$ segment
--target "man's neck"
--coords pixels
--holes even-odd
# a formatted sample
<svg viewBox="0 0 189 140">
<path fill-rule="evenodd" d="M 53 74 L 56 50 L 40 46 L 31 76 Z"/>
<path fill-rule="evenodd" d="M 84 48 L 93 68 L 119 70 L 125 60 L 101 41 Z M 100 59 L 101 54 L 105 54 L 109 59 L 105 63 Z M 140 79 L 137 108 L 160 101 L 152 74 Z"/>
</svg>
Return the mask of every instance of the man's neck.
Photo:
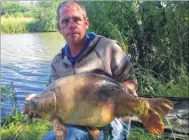
<svg viewBox="0 0 189 140">
<path fill-rule="evenodd" d="M 73 57 L 80 53 L 83 48 L 86 41 L 86 39 L 83 39 L 85 40 L 79 43 L 68 44 L 69 46 L 70 52 L 72 57 Z"/>
<path fill-rule="evenodd" d="M 69 45 L 70 52 L 72 57 L 77 56 L 75 55 L 79 54 L 83 47 L 83 45 Z"/>
</svg>

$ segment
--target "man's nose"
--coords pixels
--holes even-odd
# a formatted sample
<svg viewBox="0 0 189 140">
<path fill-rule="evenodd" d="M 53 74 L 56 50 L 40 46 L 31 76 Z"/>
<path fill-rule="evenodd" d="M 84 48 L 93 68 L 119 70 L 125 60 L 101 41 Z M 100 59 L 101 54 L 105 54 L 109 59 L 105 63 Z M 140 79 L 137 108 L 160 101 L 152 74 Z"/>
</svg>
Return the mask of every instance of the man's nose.
<svg viewBox="0 0 189 140">
<path fill-rule="evenodd" d="M 71 29 L 76 27 L 76 25 L 72 18 L 71 18 L 68 24 L 68 27 L 71 28 Z"/>
</svg>

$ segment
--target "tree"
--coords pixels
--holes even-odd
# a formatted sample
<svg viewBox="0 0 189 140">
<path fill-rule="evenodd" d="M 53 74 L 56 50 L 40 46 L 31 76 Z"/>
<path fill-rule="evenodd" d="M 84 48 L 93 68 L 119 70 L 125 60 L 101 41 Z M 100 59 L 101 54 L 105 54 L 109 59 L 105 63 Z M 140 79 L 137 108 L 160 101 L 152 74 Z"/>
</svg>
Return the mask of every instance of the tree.
<svg viewBox="0 0 189 140">
<path fill-rule="evenodd" d="M 99 34 L 115 39 L 122 43 L 127 47 L 126 51 L 133 50 L 132 47 L 136 48 L 140 56 L 136 55 L 138 58 L 138 63 L 146 69 L 150 69 L 154 71 L 158 74 L 165 76 L 168 80 L 179 76 L 181 67 L 187 67 L 189 72 L 188 50 L 188 28 L 189 24 L 188 17 L 188 6 L 189 6 L 187 1 L 174 1 L 170 2 L 166 1 L 153 1 L 149 2 L 143 1 L 110 1 L 106 2 L 102 1 L 90 1 L 86 2 L 83 2 L 86 6 L 89 18 L 91 22 L 91 26 L 90 30 L 94 31 Z"/>
<path fill-rule="evenodd" d="M 34 30 L 39 31 L 56 31 L 56 9 L 61 1 L 62 0 L 55 0 L 53 1 L 42 1 L 40 2 L 38 7 L 34 10 L 34 14 L 32 15 L 34 15 L 36 27 L 35 27 L 36 29 Z"/>
<path fill-rule="evenodd" d="M 7 14 L 11 15 L 19 12 L 24 12 L 24 8 L 25 10 L 24 6 L 22 6 L 19 2 L 7 1 L 1 1 L 1 15 Z"/>
</svg>

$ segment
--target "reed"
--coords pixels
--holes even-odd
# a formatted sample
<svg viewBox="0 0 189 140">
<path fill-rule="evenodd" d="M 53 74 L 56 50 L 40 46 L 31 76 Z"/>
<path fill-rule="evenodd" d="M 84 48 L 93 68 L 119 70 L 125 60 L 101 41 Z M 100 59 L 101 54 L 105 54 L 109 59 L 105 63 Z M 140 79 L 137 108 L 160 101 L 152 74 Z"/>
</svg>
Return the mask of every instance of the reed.
<svg viewBox="0 0 189 140">
<path fill-rule="evenodd" d="M 24 33 L 32 31 L 32 30 L 29 25 L 33 22 L 33 18 L 29 18 L 23 17 L 19 18 L 11 17 L 7 18 L 3 16 L 2 18 L 1 16 L 1 33 Z"/>
<path fill-rule="evenodd" d="M 138 90 L 139 96 L 144 95 L 145 97 L 145 95 L 153 97 L 157 96 L 168 97 L 179 97 L 188 98 L 189 96 L 188 92 L 189 92 L 188 86 L 189 84 L 189 76 L 188 78 L 189 73 L 187 71 L 185 67 L 178 68 L 180 72 L 181 73 L 177 75 L 177 77 L 170 80 L 160 74 L 159 74 L 154 71 L 149 69 L 145 69 L 141 67 L 140 66 L 137 70 L 136 68 L 137 78 L 139 82 L 139 86 Z"/>
<path fill-rule="evenodd" d="M 8 18 L 4 16 L 1 17 L 1 22 L 2 24 L 13 23 L 26 23 L 30 22 L 34 20 L 33 18 L 21 17 L 18 18 L 14 17 L 8 17 Z"/>
</svg>

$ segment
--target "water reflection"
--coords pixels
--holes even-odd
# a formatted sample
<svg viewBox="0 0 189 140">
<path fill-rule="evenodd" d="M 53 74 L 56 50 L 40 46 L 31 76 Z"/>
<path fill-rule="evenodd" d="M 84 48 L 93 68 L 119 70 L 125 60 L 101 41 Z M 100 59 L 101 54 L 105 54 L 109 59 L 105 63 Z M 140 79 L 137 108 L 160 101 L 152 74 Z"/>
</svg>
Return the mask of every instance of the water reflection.
<svg viewBox="0 0 189 140">
<path fill-rule="evenodd" d="M 16 61 L 16 62 L 25 60 L 26 61 L 49 61 L 52 57 L 64 44 L 62 37 L 57 33 L 34 33 L 30 34 L 14 34 L 8 35 L 10 34 L 2 35 L 1 38 L 1 47 L 2 51 L 1 54 L 2 59 L 0 59 L 4 62 L 12 62 Z"/>
<path fill-rule="evenodd" d="M 63 47 L 65 43 L 61 36 L 57 33 L 34 33 L 30 34 L 11 34 L 1 35 L 1 84 L 5 84 L 6 86 L 10 85 L 10 82 L 13 82 L 15 89 L 19 108 L 21 109 L 23 105 L 25 96 L 31 93 L 37 93 L 42 91 L 46 87 L 46 83 L 48 79 L 48 75 L 50 70 L 50 63 L 54 55 L 59 52 L 62 47 Z M 9 102 L 3 102 L 1 106 L 1 117 L 6 115 L 11 111 L 11 106 Z"/>
</svg>

